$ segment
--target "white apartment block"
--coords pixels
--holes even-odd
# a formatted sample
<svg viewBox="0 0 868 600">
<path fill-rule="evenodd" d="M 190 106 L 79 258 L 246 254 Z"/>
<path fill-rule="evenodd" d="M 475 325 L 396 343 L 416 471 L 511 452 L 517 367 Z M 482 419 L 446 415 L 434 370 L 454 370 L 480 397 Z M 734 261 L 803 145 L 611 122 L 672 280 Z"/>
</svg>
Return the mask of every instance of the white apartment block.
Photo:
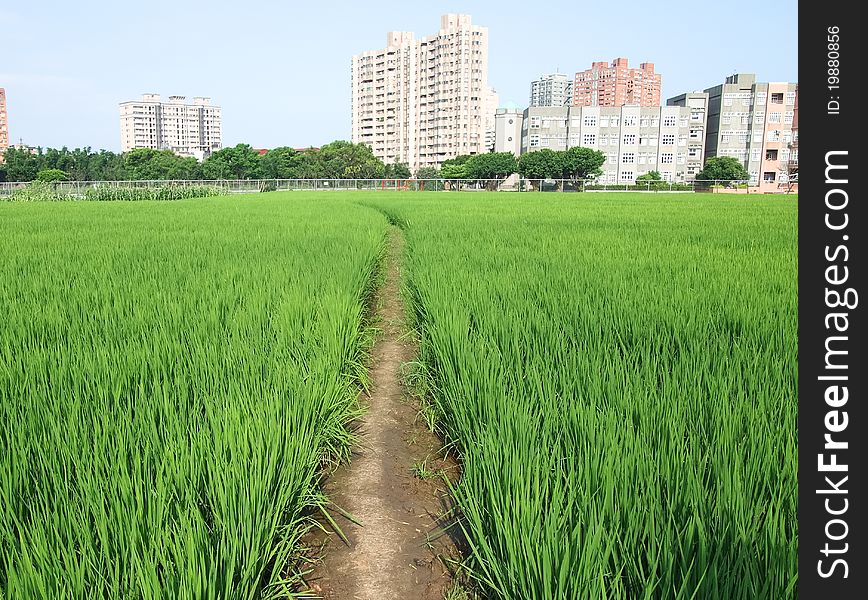
<svg viewBox="0 0 868 600">
<path fill-rule="evenodd" d="M 531 87 L 529 105 L 531 107 L 542 107 L 567 106 L 572 104 L 572 94 L 573 79 L 564 74 L 556 73 L 552 74 L 544 75 L 539 79 L 531 82 Z"/>
<path fill-rule="evenodd" d="M 386 49 L 365 52 L 352 57 L 352 142 L 369 145 L 375 155 L 386 163 L 407 163 L 413 172 L 422 167 L 439 167 L 444 160 L 465 154 L 476 154 L 486 151 L 486 132 L 494 132 L 494 114 L 497 104 L 496 94 L 488 85 L 488 28 L 472 25 L 470 15 L 446 14 L 441 17 L 440 29 L 436 34 L 416 40 L 412 32 L 388 32 Z"/>
<path fill-rule="evenodd" d="M 221 113 L 220 107 L 212 105 L 208 97 L 194 97 L 191 104 L 185 103 L 185 96 L 169 96 L 169 102 L 162 102 L 159 94 L 144 94 L 140 101 L 129 101 L 120 103 L 121 151 L 125 152 L 139 148 L 164 149 L 170 150 L 181 156 L 193 156 L 201 161 L 213 152 L 222 148 Z"/>
<path fill-rule="evenodd" d="M 707 93 L 691 94 L 691 106 L 642 107 L 638 106 L 606 106 L 529 107 L 523 113 L 521 153 L 543 149 L 564 150 L 577 146 L 598 150 L 606 154 L 601 183 L 634 183 L 637 177 L 651 171 L 658 171 L 665 181 L 676 182 L 692 181 L 703 166 L 705 138 L 705 124 L 708 102 Z"/>
<path fill-rule="evenodd" d="M 708 131 L 706 152 L 708 157 L 721 156 L 730 156 L 740 161 L 749 173 L 751 187 L 760 192 L 777 192 L 786 190 L 789 183 L 789 167 L 798 163 L 798 136 L 797 121 L 798 87 L 796 83 L 781 82 L 759 83 L 754 74 L 739 73 L 727 77 L 724 83 L 705 90 L 709 97 Z"/>
</svg>

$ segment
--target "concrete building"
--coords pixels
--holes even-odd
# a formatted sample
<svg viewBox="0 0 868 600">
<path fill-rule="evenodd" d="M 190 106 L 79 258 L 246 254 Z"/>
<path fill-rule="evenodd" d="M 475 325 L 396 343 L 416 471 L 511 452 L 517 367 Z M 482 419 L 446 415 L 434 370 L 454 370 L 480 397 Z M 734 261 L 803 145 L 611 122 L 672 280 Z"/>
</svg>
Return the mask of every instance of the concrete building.
<svg viewBox="0 0 868 600">
<path fill-rule="evenodd" d="M 508 104 L 507 106 L 497 109 L 495 117 L 495 141 L 494 152 L 512 152 L 517 158 L 521 153 L 521 142 L 523 115 L 522 110 L 513 104 Z"/>
<path fill-rule="evenodd" d="M 679 95 L 667 101 L 667 105 L 680 107 L 689 109 L 689 121 L 687 163 L 687 179 L 692 180 L 702 170 L 705 160 L 706 131 L 708 114 L 709 98 L 708 94 L 704 92 L 693 92 Z"/>
<path fill-rule="evenodd" d="M 627 58 L 617 58 L 610 64 L 603 62 L 594 62 L 590 69 L 576 73 L 573 85 L 573 106 L 617 106 L 632 105 L 648 107 L 660 106 L 661 75 L 655 72 L 653 63 L 641 63 L 639 68 L 629 68 Z"/>
<path fill-rule="evenodd" d="M 8 120 L 6 98 L 5 89 L 0 86 L 0 159 L 2 159 L 2 155 L 9 146 L 9 141 Z"/>
<path fill-rule="evenodd" d="M 532 81 L 528 106 L 532 107 L 547 106 L 545 107 L 571 105 L 573 100 L 573 82 L 567 75 L 558 73 L 544 75 L 539 79 Z"/>
<path fill-rule="evenodd" d="M 701 166 L 705 128 L 690 120 L 704 114 L 699 103 L 707 97 L 703 94 L 690 94 L 691 106 L 640 107 L 636 106 L 608 107 L 529 107 L 523 113 L 521 153 L 530 152 L 545 148 L 564 150 L 577 146 L 595 149 L 607 154 L 600 182 L 611 183 L 634 183 L 637 177 L 651 171 L 658 171 L 664 180 L 672 182 L 690 182 Z"/>
<path fill-rule="evenodd" d="M 477 154 L 486 150 L 485 133 L 493 129 L 493 112 L 497 105 L 495 93 L 488 86 L 488 29 L 472 24 L 470 15 L 448 14 L 442 16 L 438 33 L 416 40 L 412 32 L 388 32 L 386 49 L 364 52 L 352 58 L 352 142 L 369 145 L 375 155 L 386 163 L 407 163 L 413 173 L 421 167 L 438 167 L 445 160 L 463 154 Z"/>
<path fill-rule="evenodd" d="M 222 147 L 221 110 L 219 106 L 213 106 L 208 97 L 194 97 L 191 104 L 185 103 L 185 96 L 169 96 L 169 102 L 162 102 L 159 94 L 144 94 L 141 100 L 122 102 L 119 106 L 120 112 L 121 152 L 139 148 L 168 149 L 181 156 L 192 156 L 201 160 Z"/>
<path fill-rule="evenodd" d="M 797 83 L 758 83 L 754 74 L 739 74 L 728 76 L 724 83 L 704 90 L 709 96 L 709 105 L 706 144 L 706 157 L 731 156 L 742 162 L 749 174 L 751 184 L 758 192 L 775 192 L 787 187 L 791 165 L 791 150 L 795 149 L 797 158 Z"/>
</svg>

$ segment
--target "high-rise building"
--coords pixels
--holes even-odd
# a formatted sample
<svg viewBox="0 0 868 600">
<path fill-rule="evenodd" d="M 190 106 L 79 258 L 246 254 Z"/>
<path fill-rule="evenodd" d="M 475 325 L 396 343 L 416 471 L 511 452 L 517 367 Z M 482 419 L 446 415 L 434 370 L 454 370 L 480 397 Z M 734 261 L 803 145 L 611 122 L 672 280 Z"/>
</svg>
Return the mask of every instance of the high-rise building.
<svg viewBox="0 0 868 600">
<path fill-rule="evenodd" d="M 564 150 L 577 146 L 599 150 L 606 155 L 601 182 L 632 184 L 637 177 L 651 171 L 657 171 L 665 181 L 676 182 L 691 181 L 701 162 L 705 129 L 692 120 L 705 115 L 699 102 L 708 98 L 705 94 L 692 94 L 690 106 L 641 107 L 637 106 L 605 107 L 529 107 L 523 113 L 521 153 L 543 149 Z"/>
<path fill-rule="evenodd" d="M 749 174 L 751 185 L 761 192 L 776 192 L 789 185 L 789 176 L 793 169 L 793 158 L 797 162 L 797 83 L 758 83 L 754 74 L 739 73 L 727 77 L 724 83 L 704 90 L 709 96 L 709 104 L 706 142 L 706 157 L 729 156 L 737 158 L 745 167 Z"/>
<path fill-rule="evenodd" d="M 436 34 L 416 40 L 412 32 L 388 32 L 386 49 L 364 52 L 352 58 L 352 142 L 369 145 L 375 155 L 386 163 L 407 163 L 413 173 L 421 167 L 437 167 L 445 160 L 463 154 L 475 154 L 486 151 L 486 131 L 493 130 L 493 119 L 497 101 L 487 82 L 488 60 L 488 29 L 472 24 L 470 15 L 446 14 L 441 17 L 440 29 Z"/>
<path fill-rule="evenodd" d="M 2 155 L 9 146 L 8 119 L 5 89 L 0 86 L 0 160 L 2 160 Z"/>
<path fill-rule="evenodd" d="M 573 82 L 566 74 L 555 73 L 553 74 L 544 75 L 538 79 L 531 82 L 531 86 L 529 103 L 529 107 L 548 106 L 563 106 L 572 104 L 573 96 L 572 92 Z"/>
<path fill-rule="evenodd" d="M 192 156 L 202 160 L 213 152 L 222 148 L 221 107 L 212 105 L 208 97 L 194 97 L 191 104 L 185 103 L 185 96 L 169 96 L 169 102 L 162 102 L 159 94 L 144 94 L 141 100 L 120 103 L 121 151 L 126 152 L 136 148 L 168 149 L 181 156 Z"/>
<path fill-rule="evenodd" d="M 498 95 L 494 89 L 490 89 L 484 96 L 484 100 L 482 106 L 483 110 L 484 152 L 489 152 L 494 150 L 496 133 L 495 128 L 495 117 L 498 106 Z"/>
<path fill-rule="evenodd" d="M 641 63 L 638 69 L 628 67 L 628 58 L 617 58 L 610 64 L 603 62 L 593 62 L 590 69 L 576 73 L 573 85 L 573 97 L 572 104 L 576 106 L 622 106 L 626 105 L 647 106 L 660 106 L 661 75 L 655 72 L 653 63 Z"/>
<path fill-rule="evenodd" d="M 701 171 L 704 165 L 705 156 L 706 131 L 709 106 L 709 95 L 704 92 L 692 92 L 679 95 L 667 101 L 667 105 L 686 108 L 690 109 L 689 120 L 687 166 L 687 179 L 694 180 L 697 173 Z"/>
</svg>

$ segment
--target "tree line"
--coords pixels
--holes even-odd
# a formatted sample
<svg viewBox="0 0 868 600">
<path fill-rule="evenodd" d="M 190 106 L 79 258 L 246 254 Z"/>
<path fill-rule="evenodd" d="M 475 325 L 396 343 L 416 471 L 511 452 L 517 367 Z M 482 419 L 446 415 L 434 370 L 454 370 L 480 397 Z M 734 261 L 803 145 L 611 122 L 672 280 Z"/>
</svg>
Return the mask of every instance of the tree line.
<svg viewBox="0 0 868 600">
<path fill-rule="evenodd" d="M 0 181 L 78 181 L 267 179 L 324 178 L 330 179 L 349 178 L 388 178 L 405 179 L 411 176 L 408 166 L 399 163 L 387 165 L 375 157 L 368 146 L 342 141 L 335 141 L 322 147 L 299 150 L 287 147 L 274 148 L 262 154 L 247 144 L 240 144 L 214 152 L 201 163 L 192 157 L 181 157 L 168 150 L 137 149 L 122 153 L 86 148 L 37 149 L 35 153 L 25 149 L 8 148 L 4 155 L 4 163 L 0 165 Z"/>
</svg>

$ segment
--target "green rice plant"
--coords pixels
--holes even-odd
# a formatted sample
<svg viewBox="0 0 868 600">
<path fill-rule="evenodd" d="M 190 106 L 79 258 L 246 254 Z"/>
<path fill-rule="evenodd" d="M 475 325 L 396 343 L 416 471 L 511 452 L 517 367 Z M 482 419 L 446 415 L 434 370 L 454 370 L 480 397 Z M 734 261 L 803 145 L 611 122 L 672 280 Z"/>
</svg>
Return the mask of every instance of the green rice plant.
<svg viewBox="0 0 868 600">
<path fill-rule="evenodd" d="M 118 201 L 175 200 L 210 197 L 221 196 L 225 195 L 225 190 L 219 186 L 207 185 L 187 185 L 169 184 L 151 187 L 118 186 L 111 184 L 105 184 L 94 187 L 87 188 L 84 199 L 96 201 Z"/>
<path fill-rule="evenodd" d="M 797 245 L 797 203 L 793 197 L 725 198 L 711 195 L 594 194 L 577 196 L 476 194 L 445 197 L 385 195 L 365 199 L 405 229 L 408 242 L 407 293 L 440 431 L 459 452 L 462 478 L 452 487 L 470 552 L 468 567 L 491 597 L 536 600 L 602 598 L 793 598 L 797 579 Z"/>
<path fill-rule="evenodd" d="M 324 462 L 349 458 L 348 423 L 360 413 L 356 398 L 363 371 L 364 313 L 383 248 L 386 220 L 374 211 L 330 198 L 298 203 L 276 194 L 238 202 L 226 198 L 166 203 L 4 203 L 0 210 L 0 596 L 10 599 L 113 598 L 248 598 L 283 596 L 298 590 L 303 564 L 294 561 L 300 540 L 324 501 L 318 486 Z"/>
</svg>

